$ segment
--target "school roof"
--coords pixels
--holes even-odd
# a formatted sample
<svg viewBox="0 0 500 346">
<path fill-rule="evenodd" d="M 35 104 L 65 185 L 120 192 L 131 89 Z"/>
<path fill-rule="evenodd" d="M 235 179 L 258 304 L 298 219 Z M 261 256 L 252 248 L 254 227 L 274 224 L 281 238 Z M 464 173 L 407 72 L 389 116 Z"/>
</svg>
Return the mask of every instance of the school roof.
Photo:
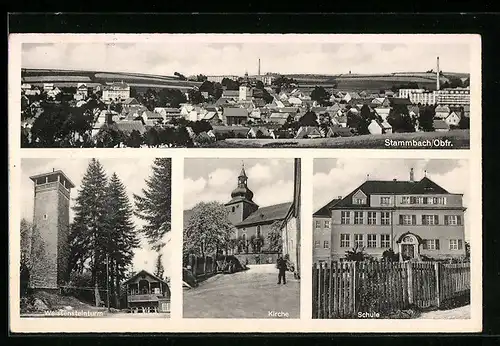
<svg viewBox="0 0 500 346">
<path fill-rule="evenodd" d="M 283 220 L 286 216 L 293 202 L 287 202 L 257 209 L 254 213 L 250 214 L 246 219 L 236 225 L 237 227 L 257 224 L 268 223 L 278 220 Z"/>
<path fill-rule="evenodd" d="M 360 205 L 352 203 L 352 197 L 359 189 L 368 196 L 375 194 L 387 194 L 391 195 L 393 194 L 397 195 L 406 194 L 418 195 L 431 194 L 449 194 L 449 192 L 425 176 L 419 181 L 412 182 L 410 181 L 396 181 L 367 180 L 340 201 L 333 206 L 333 208 L 353 207 L 358 208 L 369 207 L 369 205 Z"/>
<path fill-rule="evenodd" d="M 325 205 L 314 213 L 313 216 L 326 217 L 330 217 L 330 208 L 332 207 L 340 201 L 340 200 L 342 200 L 337 198 L 332 200 Z"/>
<path fill-rule="evenodd" d="M 228 108 L 224 108 L 224 112 L 223 114 L 226 118 L 229 117 L 248 117 L 248 111 L 244 108 L 230 107 L 226 107 Z"/>
</svg>

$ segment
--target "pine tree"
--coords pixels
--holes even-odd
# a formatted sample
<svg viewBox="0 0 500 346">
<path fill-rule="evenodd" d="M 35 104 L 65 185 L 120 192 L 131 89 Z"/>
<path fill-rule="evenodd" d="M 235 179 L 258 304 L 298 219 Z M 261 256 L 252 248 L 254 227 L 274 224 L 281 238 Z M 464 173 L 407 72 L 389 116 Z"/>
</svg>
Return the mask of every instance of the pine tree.
<svg viewBox="0 0 500 346">
<path fill-rule="evenodd" d="M 158 251 L 165 245 L 162 241 L 163 236 L 171 230 L 171 158 L 156 158 L 152 167 L 153 173 L 146 181 L 146 188 L 142 190 L 142 196 L 134 194 L 135 204 L 137 209 L 135 213 L 137 217 L 147 222 L 141 230 L 154 250 Z"/>
<path fill-rule="evenodd" d="M 110 277 L 110 283 L 111 291 L 115 298 L 115 304 L 119 306 L 120 287 L 120 283 L 125 276 L 128 268 L 131 264 L 134 255 L 133 250 L 140 246 L 140 241 L 135 229 L 132 219 L 133 213 L 132 206 L 126 193 L 125 187 L 115 172 L 113 173 L 106 191 L 106 226 L 107 236 L 105 249 L 109 259 Z"/>
<path fill-rule="evenodd" d="M 155 270 L 154 274 L 158 277 L 162 279 L 163 279 L 164 272 L 164 268 L 162 262 L 162 255 L 160 252 L 157 257 L 156 263 L 155 266 Z"/>
<path fill-rule="evenodd" d="M 78 272 L 82 272 L 86 265 L 89 264 L 92 275 L 92 282 L 98 285 L 105 283 L 106 267 L 104 250 L 107 236 L 106 211 L 106 196 L 107 178 L 103 168 L 99 161 L 93 158 L 90 162 L 85 173 L 76 199 L 76 203 L 73 209 L 75 213 L 70 235 L 70 245 L 71 249 L 70 268 Z"/>
</svg>

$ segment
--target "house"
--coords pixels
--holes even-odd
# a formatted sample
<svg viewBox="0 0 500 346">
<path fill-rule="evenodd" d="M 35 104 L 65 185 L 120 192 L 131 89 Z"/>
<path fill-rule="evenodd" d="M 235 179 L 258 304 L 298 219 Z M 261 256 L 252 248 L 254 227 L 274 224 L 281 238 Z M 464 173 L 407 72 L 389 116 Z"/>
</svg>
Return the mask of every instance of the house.
<svg viewBox="0 0 500 346">
<path fill-rule="evenodd" d="M 385 97 L 375 97 L 377 98 L 373 98 L 371 102 L 373 104 L 377 106 L 375 107 L 385 108 L 390 106 L 390 101 Z"/>
<path fill-rule="evenodd" d="M 277 99 L 278 98 L 274 98 L 271 104 L 271 107 L 281 108 L 285 107 L 285 106 L 282 101 Z"/>
<path fill-rule="evenodd" d="M 222 113 L 224 121 L 228 126 L 237 125 L 243 125 L 247 123 L 249 114 L 247 110 L 245 108 L 231 107 L 224 107 L 223 109 L 223 113 Z"/>
<path fill-rule="evenodd" d="M 277 113 L 271 113 L 271 115 L 269 117 L 269 122 L 274 123 L 281 124 L 279 125 L 284 125 L 287 121 L 291 114 L 287 113 L 275 112 Z"/>
<path fill-rule="evenodd" d="M 333 199 L 313 214 L 313 239 L 314 243 L 313 248 L 313 263 L 322 262 L 329 262 L 331 258 L 331 243 L 332 239 L 331 220 L 331 214 L 330 209 L 343 198 L 340 196 L 337 198 Z"/>
<path fill-rule="evenodd" d="M 450 128 L 446 121 L 441 119 L 434 119 L 433 123 L 433 127 L 435 131 L 440 132 L 444 132 L 449 131 Z"/>
<path fill-rule="evenodd" d="M 438 119 L 446 119 L 450 113 L 451 111 L 449 107 L 450 106 L 446 106 L 440 105 L 435 108 L 435 118 Z"/>
<path fill-rule="evenodd" d="M 302 100 L 300 98 L 296 97 L 290 97 L 289 96 L 288 101 L 290 104 L 290 105 L 297 106 L 301 106 L 302 104 Z"/>
<path fill-rule="evenodd" d="M 269 130 L 267 127 L 261 126 L 257 127 L 251 127 L 248 132 L 247 134 L 247 138 L 271 138 L 275 139 L 275 136 L 272 130 Z"/>
<path fill-rule="evenodd" d="M 316 126 L 301 126 L 297 132 L 295 138 L 299 139 L 300 138 L 321 138 L 322 136 L 320 129 Z"/>
<path fill-rule="evenodd" d="M 338 126 L 330 126 L 325 136 L 325 137 L 329 138 L 336 137 L 350 137 L 354 135 L 351 131 L 351 129 L 345 126 L 340 125 Z"/>
<path fill-rule="evenodd" d="M 449 192 L 425 175 L 421 180 L 414 180 L 413 169 L 410 169 L 410 179 L 405 181 L 391 180 L 367 180 L 342 199 L 329 207 L 331 220 L 331 260 L 338 260 L 344 258 L 346 251 L 355 248 L 362 249 L 367 254 L 376 258 L 381 258 L 384 251 L 390 249 L 399 254 L 401 260 L 413 259 L 418 260 L 425 256 L 432 258 L 455 258 L 465 256 L 464 211 L 462 194 Z"/>
<path fill-rule="evenodd" d="M 235 99 L 230 97 L 226 97 L 222 96 L 216 101 L 214 105 L 217 107 L 225 106 L 226 105 L 230 105 L 235 103 Z"/>
<path fill-rule="evenodd" d="M 415 105 L 410 105 L 412 106 L 408 106 L 409 115 L 413 118 L 418 118 L 420 114 L 420 110 L 419 106 Z"/>
<path fill-rule="evenodd" d="M 166 313 L 170 312 L 171 292 L 168 283 L 163 279 L 144 270 L 141 270 L 124 282 L 127 294 L 127 309 L 135 314 L 139 312 L 146 313 L 152 312 L 159 313 Z"/>
<path fill-rule="evenodd" d="M 156 112 L 147 110 L 143 112 L 141 116 L 145 123 L 152 122 L 153 124 L 165 122 L 166 118 L 165 116 L 157 112 Z"/>
<path fill-rule="evenodd" d="M 334 118 L 339 125 L 344 128 L 347 128 L 347 115 L 343 113 L 343 114 Z"/>
<path fill-rule="evenodd" d="M 368 129 L 371 135 L 372 134 L 379 134 L 392 133 L 392 126 L 386 121 L 380 121 L 374 118 L 368 126 Z"/>
<path fill-rule="evenodd" d="M 380 116 L 384 121 L 386 120 L 389 114 L 391 109 L 389 108 L 375 108 L 374 110 L 376 114 Z"/>
<path fill-rule="evenodd" d="M 88 97 L 88 86 L 84 83 L 78 83 L 77 86 L 76 90 L 76 94 L 82 96 L 83 100 L 84 99 Z"/>
<path fill-rule="evenodd" d="M 208 111 L 204 116 L 202 120 L 209 122 L 212 125 L 218 125 L 222 124 L 222 120 L 217 111 Z"/>
<path fill-rule="evenodd" d="M 123 108 L 127 108 L 135 106 L 137 106 L 141 105 L 136 98 L 132 98 L 130 97 L 126 99 L 122 102 L 122 104 Z"/>
<path fill-rule="evenodd" d="M 398 106 L 404 106 L 408 107 L 408 106 L 412 105 L 412 103 L 409 98 L 398 98 L 394 97 L 388 99 L 391 107 Z"/>
<path fill-rule="evenodd" d="M 453 126 L 458 126 L 460 122 L 461 118 L 458 112 L 451 112 L 445 120 L 445 121 L 450 127 Z"/>
<path fill-rule="evenodd" d="M 122 102 L 129 98 L 130 98 L 130 86 L 122 81 L 123 82 L 115 82 L 108 85 L 103 86 L 102 91 L 102 98 L 105 102 L 118 101 Z"/>
<path fill-rule="evenodd" d="M 114 126 L 119 130 L 124 133 L 125 136 L 128 136 L 135 130 L 139 132 L 139 134 L 143 135 L 146 131 L 146 129 L 142 121 L 136 120 L 132 121 L 118 121 L 114 123 Z"/>
</svg>

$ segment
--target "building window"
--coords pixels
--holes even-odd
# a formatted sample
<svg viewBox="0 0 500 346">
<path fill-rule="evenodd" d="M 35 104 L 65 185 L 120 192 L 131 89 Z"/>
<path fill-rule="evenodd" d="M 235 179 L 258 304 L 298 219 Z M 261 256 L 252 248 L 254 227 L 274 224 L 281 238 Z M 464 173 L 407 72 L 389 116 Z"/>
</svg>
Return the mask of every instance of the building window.
<svg viewBox="0 0 500 346">
<path fill-rule="evenodd" d="M 410 197 L 408 196 L 403 196 L 401 200 L 401 204 L 410 204 Z"/>
<path fill-rule="evenodd" d="M 326 249 L 327 249 L 331 246 L 329 246 L 329 241 L 327 240 L 325 240 L 323 244 L 323 248 Z"/>
<path fill-rule="evenodd" d="M 259 226 L 261 225 L 257 226 L 257 236 L 258 238 L 261 234 L 261 226 Z"/>
<path fill-rule="evenodd" d="M 417 197 L 416 200 L 416 204 L 424 204 L 424 197 Z"/>
<path fill-rule="evenodd" d="M 445 225 L 455 226 L 457 225 L 461 225 L 461 216 L 457 215 L 445 215 L 444 218 Z"/>
<path fill-rule="evenodd" d="M 381 225 L 389 225 L 391 224 L 390 217 L 390 212 L 381 212 Z"/>
<path fill-rule="evenodd" d="M 329 229 L 330 227 L 330 220 L 325 220 L 324 223 L 324 227 L 325 229 Z"/>
<path fill-rule="evenodd" d="M 317 229 L 321 228 L 321 222 L 318 220 L 316 220 L 315 223 L 315 228 Z"/>
<path fill-rule="evenodd" d="M 422 225 L 438 225 L 439 223 L 439 216 L 437 215 L 422 215 Z"/>
<path fill-rule="evenodd" d="M 340 247 L 345 248 L 349 248 L 350 246 L 350 234 L 340 234 Z"/>
<path fill-rule="evenodd" d="M 400 224 L 403 225 L 416 225 L 416 215 L 400 215 Z"/>
<path fill-rule="evenodd" d="M 381 245 L 379 245 L 383 248 L 390 248 L 390 235 L 388 234 L 381 234 L 380 237 L 381 241 Z"/>
<path fill-rule="evenodd" d="M 315 248 L 319 248 L 320 246 L 320 242 L 321 241 L 317 240 L 315 242 Z"/>
<path fill-rule="evenodd" d="M 367 239 L 367 247 L 369 248 L 373 248 L 377 247 L 377 235 L 375 234 L 368 234 Z"/>
<path fill-rule="evenodd" d="M 460 239 L 450 239 L 449 244 L 449 249 L 452 250 L 462 250 L 463 246 L 463 241 Z"/>
<path fill-rule="evenodd" d="M 233 213 L 235 212 L 235 208 L 234 205 L 231 209 Z"/>
<path fill-rule="evenodd" d="M 438 204 L 445 205 L 447 201 L 446 197 L 433 197 L 433 204 Z"/>
<path fill-rule="evenodd" d="M 364 247 L 364 239 L 363 234 L 355 234 L 354 241 L 354 246 L 359 248 L 360 247 Z"/>
<path fill-rule="evenodd" d="M 426 250 L 439 250 L 439 239 L 425 239 L 423 242 L 423 249 Z"/>
<path fill-rule="evenodd" d="M 368 212 L 368 224 L 371 225 L 375 225 L 376 223 L 376 217 L 377 213 L 375 212 Z"/>
<path fill-rule="evenodd" d="M 353 202 L 355 203 L 353 204 L 361 205 L 366 203 L 366 200 L 363 198 L 355 198 Z"/>
<path fill-rule="evenodd" d="M 355 213 L 354 211 L 354 224 L 363 224 L 363 212 L 356 211 Z"/>
<path fill-rule="evenodd" d="M 348 211 L 342 211 L 341 214 L 341 224 L 350 224 L 350 212 Z"/>
<path fill-rule="evenodd" d="M 380 204 L 385 205 L 389 205 L 391 200 L 391 198 L 389 197 L 381 197 L 380 200 Z"/>
</svg>

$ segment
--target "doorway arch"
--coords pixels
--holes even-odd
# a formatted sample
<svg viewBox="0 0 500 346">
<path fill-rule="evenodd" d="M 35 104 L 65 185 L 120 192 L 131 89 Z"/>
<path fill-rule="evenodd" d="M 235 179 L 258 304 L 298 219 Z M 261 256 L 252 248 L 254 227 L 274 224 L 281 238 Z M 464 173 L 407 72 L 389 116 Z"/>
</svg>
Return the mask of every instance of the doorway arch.
<svg viewBox="0 0 500 346">
<path fill-rule="evenodd" d="M 399 261 L 412 260 L 416 260 L 420 261 L 421 259 L 420 255 L 421 245 L 424 243 L 421 237 L 411 232 L 406 232 L 399 237 L 396 242 L 398 246 L 399 254 Z"/>
</svg>

